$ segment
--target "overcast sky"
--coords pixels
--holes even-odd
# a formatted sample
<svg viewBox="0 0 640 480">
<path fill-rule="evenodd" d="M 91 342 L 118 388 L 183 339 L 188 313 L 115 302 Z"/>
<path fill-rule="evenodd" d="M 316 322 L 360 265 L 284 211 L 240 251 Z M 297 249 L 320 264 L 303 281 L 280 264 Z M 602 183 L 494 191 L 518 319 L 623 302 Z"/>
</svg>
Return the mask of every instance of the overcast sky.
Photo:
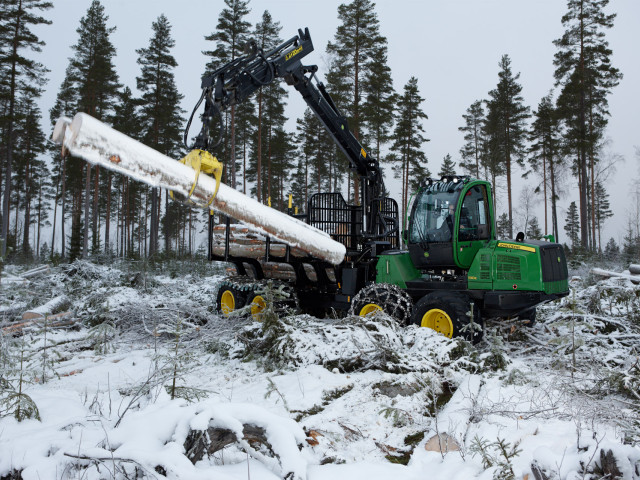
<svg viewBox="0 0 640 480">
<path fill-rule="evenodd" d="M 498 63 L 503 53 L 511 56 L 513 73 L 520 72 L 525 103 L 535 110 L 541 98 L 553 88 L 553 40 L 562 36 L 561 16 L 566 12 L 566 0 L 380 0 L 376 6 L 382 34 L 388 39 L 389 59 L 396 90 L 400 91 L 411 76 L 417 77 L 421 94 L 425 101 L 423 107 L 429 118 L 424 125 L 429 142 L 424 145 L 432 174 L 437 173 L 443 157 L 449 152 L 457 163 L 463 139 L 457 128 L 463 125 L 462 115 L 473 101 L 486 98 L 498 80 Z M 178 88 L 185 97 L 182 107 L 190 113 L 200 94 L 200 78 L 207 60 L 201 52 L 214 46 L 203 38 L 214 31 L 219 14 L 224 5 L 223 0 L 103 0 L 110 26 L 118 27 L 111 38 L 117 50 L 115 62 L 121 83 L 128 85 L 135 91 L 135 77 L 140 73 L 135 50 L 147 46 L 152 33 L 151 24 L 162 12 L 168 17 L 176 44 L 173 53 L 178 63 L 175 72 Z M 636 0 L 611 0 L 607 12 L 618 14 L 614 28 L 606 33 L 614 54 L 612 63 L 624 73 L 624 79 L 609 98 L 611 116 L 607 136 L 611 139 L 610 154 L 620 154 L 624 158 L 608 189 L 616 215 L 603 235 L 603 244 L 611 236 L 621 241 L 629 210 L 631 182 L 640 176 L 634 146 L 640 146 L 640 2 Z M 251 0 L 249 20 L 255 25 L 266 8 L 282 26 L 281 37 L 285 39 L 294 36 L 299 28 L 309 27 L 316 51 L 305 58 L 306 63 L 319 65 L 321 80 L 327 70 L 325 64 L 327 42 L 332 39 L 340 22 L 337 15 L 338 0 Z M 53 103 L 77 38 L 76 29 L 91 0 L 55 0 L 53 9 L 45 14 L 54 24 L 37 29 L 37 33 L 47 44 L 40 59 L 50 70 L 49 81 L 40 105 L 46 118 Z M 287 115 L 294 119 L 302 114 L 305 105 L 291 88 Z M 520 187 L 538 182 L 532 179 L 527 182 L 518 179 L 514 198 L 517 203 Z M 578 200 L 574 188 L 562 201 L 563 208 L 570 200 Z M 564 241 L 564 207 L 560 214 L 561 239 Z M 500 210 L 506 209 L 506 192 L 502 192 Z M 399 198 L 398 188 L 388 180 L 394 197 Z M 542 226 L 543 214 L 540 209 L 537 213 Z M 293 129 L 295 124 L 293 119 L 288 126 Z"/>
</svg>

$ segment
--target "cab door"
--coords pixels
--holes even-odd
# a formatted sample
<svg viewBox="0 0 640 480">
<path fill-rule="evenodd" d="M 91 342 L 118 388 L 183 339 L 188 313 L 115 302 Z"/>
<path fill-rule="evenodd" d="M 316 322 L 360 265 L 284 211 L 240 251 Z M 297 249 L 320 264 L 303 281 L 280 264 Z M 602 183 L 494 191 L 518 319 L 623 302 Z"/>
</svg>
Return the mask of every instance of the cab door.
<svg viewBox="0 0 640 480">
<path fill-rule="evenodd" d="M 456 223 L 454 247 L 454 253 L 457 265 L 461 268 L 468 269 L 471 265 L 479 249 L 490 239 L 491 221 L 489 199 L 486 185 L 482 184 L 471 185 L 467 190 L 462 192 L 456 216 Z"/>
</svg>

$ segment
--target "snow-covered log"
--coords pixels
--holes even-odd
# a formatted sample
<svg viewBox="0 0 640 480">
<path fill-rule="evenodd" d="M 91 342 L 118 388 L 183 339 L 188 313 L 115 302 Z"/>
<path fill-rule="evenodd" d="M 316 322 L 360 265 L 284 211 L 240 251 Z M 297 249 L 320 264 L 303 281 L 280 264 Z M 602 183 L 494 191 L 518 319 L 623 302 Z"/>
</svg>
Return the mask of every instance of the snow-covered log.
<svg viewBox="0 0 640 480">
<path fill-rule="evenodd" d="M 604 270 L 599 268 L 593 268 L 592 271 L 595 275 L 606 277 L 615 277 L 624 278 L 629 280 L 635 284 L 640 284 L 640 277 L 632 275 Z"/>
<path fill-rule="evenodd" d="M 167 189 L 186 197 L 193 187 L 195 176 L 193 169 L 111 128 L 105 124 L 84 113 L 77 113 L 73 120 L 63 117 L 58 120 L 52 136 L 53 141 L 60 144 L 72 154 L 82 158 L 90 163 L 102 166 L 149 185 Z M 224 184 L 220 184 L 219 190 L 211 206 L 214 209 L 260 229 L 263 233 L 292 246 L 300 248 L 314 257 L 336 264 L 341 263 L 346 252 L 344 245 L 331 239 L 328 234 L 288 215 L 270 208 Z M 191 196 L 194 202 L 206 205 L 217 189 L 215 180 L 201 173 Z"/>
<path fill-rule="evenodd" d="M 640 275 L 640 265 L 638 264 L 630 264 L 629 268 L 629 272 L 634 275 Z"/>
<path fill-rule="evenodd" d="M 20 276 L 23 278 L 30 278 L 38 276 L 49 272 L 49 266 L 47 265 L 44 265 L 37 267 L 21 274 Z"/>
<path fill-rule="evenodd" d="M 45 304 L 33 309 L 27 311 L 22 314 L 22 320 L 31 320 L 53 315 L 69 307 L 71 303 L 67 296 L 62 295 L 54 298 Z"/>
</svg>

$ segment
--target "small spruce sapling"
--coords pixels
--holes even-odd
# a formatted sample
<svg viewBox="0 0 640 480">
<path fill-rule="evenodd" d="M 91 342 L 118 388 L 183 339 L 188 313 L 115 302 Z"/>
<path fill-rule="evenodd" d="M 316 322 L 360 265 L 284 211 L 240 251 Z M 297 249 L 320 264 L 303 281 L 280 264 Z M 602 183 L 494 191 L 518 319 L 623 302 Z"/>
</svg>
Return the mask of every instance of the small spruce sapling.
<svg viewBox="0 0 640 480">
<path fill-rule="evenodd" d="M 494 480 L 515 480 L 516 478 L 513 468 L 512 460 L 519 455 L 523 451 L 519 447 L 519 442 L 516 442 L 512 445 L 505 440 L 499 438 L 494 442 L 489 442 L 488 440 L 480 438 L 476 435 L 472 441 L 470 448 L 473 456 L 480 455 L 484 469 L 494 468 L 493 477 Z"/>
<path fill-rule="evenodd" d="M 18 342 L 7 343 L 3 342 L 3 369 L 0 382 L 0 417 L 12 415 L 20 422 L 24 420 L 33 418 L 40 421 L 40 414 L 37 406 L 30 396 L 23 392 L 28 381 L 27 376 L 29 372 L 30 360 L 31 360 L 24 337 Z M 19 352 L 15 352 L 14 349 L 19 349 Z M 13 366 L 17 364 L 17 369 Z"/>
</svg>

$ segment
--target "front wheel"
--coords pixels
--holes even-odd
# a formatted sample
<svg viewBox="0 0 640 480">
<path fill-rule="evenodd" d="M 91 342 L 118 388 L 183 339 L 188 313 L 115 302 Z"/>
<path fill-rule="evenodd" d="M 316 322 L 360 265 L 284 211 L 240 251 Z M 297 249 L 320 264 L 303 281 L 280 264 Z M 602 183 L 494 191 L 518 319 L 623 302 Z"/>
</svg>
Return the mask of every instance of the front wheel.
<svg viewBox="0 0 640 480">
<path fill-rule="evenodd" d="M 414 324 L 423 327 L 430 328 L 449 338 L 461 336 L 475 343 L 481 340 L 483 332 L 479 309 L 477 305 L 465 296 L 449 292 L 434 292 L 426 295 L 415 304 L 412 319 Z"/>
<path fill-rule="evenodd" d="M 365 317 L 377 311 L 382 311 L 394 318 L 402 325 L 408 324 L 411 318 L 412 307 L 413 305 L 412 300 L 406 292 L 395 285 L 382 283 L 375 283 L 361 289 L 352 299 L 350 310 L 350 314 Z"/>
</svg>

